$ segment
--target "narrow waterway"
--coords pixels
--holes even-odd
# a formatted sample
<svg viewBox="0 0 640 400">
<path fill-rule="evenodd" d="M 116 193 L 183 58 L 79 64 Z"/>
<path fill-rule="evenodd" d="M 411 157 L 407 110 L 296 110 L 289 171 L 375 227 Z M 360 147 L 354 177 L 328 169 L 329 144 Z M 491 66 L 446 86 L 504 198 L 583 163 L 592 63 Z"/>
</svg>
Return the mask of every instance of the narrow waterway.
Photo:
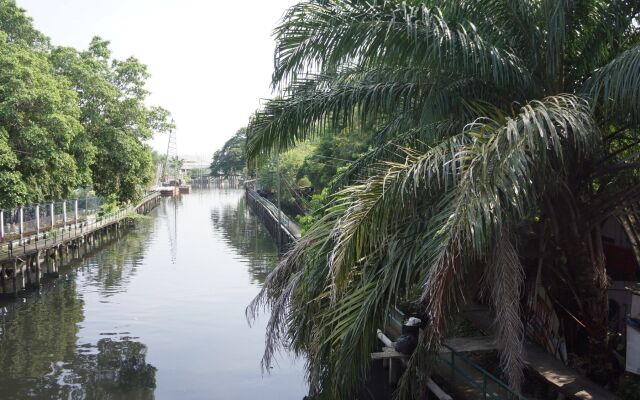
<svg viewBox="0 0 640 400">
<path fill-rule="evenodd" d="M 31 293 L 15 302 L 0 304 L 0 399 L 262 399 L 301 399 L 306 392 L 301 361 L 295 362 L 284 355 L 269 375 L 262 375 L 260 361 L 264 345 L 265 317 L 250 329 L 243 311 L 276 261 L 276 249 L 268 233 L 247 210 L 242 190 L 201 190 L 177 199 L 165 199 L 158 208 L 117 241 L 111 242 L 62 271 L 61 278 L 44 286 L 39 293 Z"/>
</svg>

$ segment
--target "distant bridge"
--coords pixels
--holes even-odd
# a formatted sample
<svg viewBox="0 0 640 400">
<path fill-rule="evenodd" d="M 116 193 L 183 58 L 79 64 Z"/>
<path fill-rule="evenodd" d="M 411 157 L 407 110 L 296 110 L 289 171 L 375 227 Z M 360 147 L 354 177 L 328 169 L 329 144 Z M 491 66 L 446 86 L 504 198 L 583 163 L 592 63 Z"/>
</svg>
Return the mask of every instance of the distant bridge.
<svg viewBox="0 0 640 400">
<path fill-rule="evenodd" d="M 204 175 L 192 177 L 191 182 L 192 186 L 196 187 L 219 188 L 233 188 L 238 189 L 242 188 L 244 181 L 244 177 L 239 174 L 232 175 L 214 174 L 210 174 L 208 175 Z"/>
</svg>

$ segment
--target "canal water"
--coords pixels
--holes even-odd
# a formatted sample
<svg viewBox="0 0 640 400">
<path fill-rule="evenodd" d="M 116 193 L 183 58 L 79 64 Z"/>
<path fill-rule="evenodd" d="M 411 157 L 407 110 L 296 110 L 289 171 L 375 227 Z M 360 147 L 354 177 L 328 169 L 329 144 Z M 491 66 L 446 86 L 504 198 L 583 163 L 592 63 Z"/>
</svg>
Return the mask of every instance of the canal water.
<svg viewBox="0 0 640 400">
<path fill-rule="evenodd" d="M 248 326 L 244 312 L 246 306 L 257 292 L 277 257 L 276 247 L 266 231 L 247 210 L 242 190 L 212 190 L 197 191 L 179 198 L 166 199 L 146 218 L 137 222 L 136 228 L 69 267 L 61 270 L 61 278 L 44 286 L 40 292 L 27 294 L 17 302 L 0 303 L 0 399 L 262 399 L 302 399 L 306 391 L 301 362 L 284 355 L 270 374 L 263 375 L 259 365 L 264 345 L 265 316 L 252 327 Z"/>
</svg>

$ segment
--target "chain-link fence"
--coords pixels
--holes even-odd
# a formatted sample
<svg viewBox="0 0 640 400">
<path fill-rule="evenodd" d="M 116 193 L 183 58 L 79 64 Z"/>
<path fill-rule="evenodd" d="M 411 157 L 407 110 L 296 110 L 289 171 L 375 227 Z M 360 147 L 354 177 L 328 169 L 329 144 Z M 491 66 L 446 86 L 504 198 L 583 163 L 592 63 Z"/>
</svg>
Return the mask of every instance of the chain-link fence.
<svg viewBox="0 0 640 400">
<path fill-rule="evenodd" d="M 2 210 L 0 210 L 0 241 L 6 238 L 13 239 L 41 232 L 52 228 L 85 220 L 91 215 L 96 214 L 102 203 L 100 198 L 93 196 L 89 196 L 63 201 L 57 201 Z"/>
</svg>

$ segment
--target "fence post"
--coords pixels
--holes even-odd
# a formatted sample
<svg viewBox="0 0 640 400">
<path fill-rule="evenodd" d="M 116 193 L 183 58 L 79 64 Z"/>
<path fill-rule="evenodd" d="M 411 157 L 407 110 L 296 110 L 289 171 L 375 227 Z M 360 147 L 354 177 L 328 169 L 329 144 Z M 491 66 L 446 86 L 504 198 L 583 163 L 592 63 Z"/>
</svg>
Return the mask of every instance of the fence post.
<svg viewBox="0 0 640 400">
<path fill-rule="evenodd" d="M 0 210 L 0 239 L 4 239 L 5 234 L 4 229 L 4 209 Z"/>
<path fill-rule="evenodd" d="M 21 206 L 19 210 L 19 229 L 20 241 L 24 240 L 23 239 L 24 229 L 24 219 L 23 206 Z"/>
<path fill-rule="evenodd" d="M 63 225 L 66 229 L 67 221 L 67 213 L 66 204 L 67 204 L 66 200 L 64 201 L 63 202 Z"/>
<path fill-rule="evenodd" d="M 36 225 L 36 235 L 39 235 L 40 231 L 40 209 L 39 205 L 36 205 L 35 207 Z M 37 241 L 37 238 L 36 239 Z"/>
<path fill-rule="evenodd" d="M 453 348 L 450 349 L 451 353 L 451 378 L 452 382 L 455 382 L 455 354 Z"/>
<path fill-rule="evenodd" d="M 77 224 L 78 222 L 78 199 L 75 199 L 74 202 L 74 223 Z"/>
<path fill-rule="evenodd" d="M 50 205 L 50 210 L 51 216 L 50 214 L 51 220 L 51 228 L 53 231 L 53 229 L 55 225 L 55 206 L 53 201 Z"/>
<path fill-rule="evenodd" d="M 487 397 L 487 378 L 486 374 L 483 373 L 483 398 L 486 399 Z"/>
</svg>

